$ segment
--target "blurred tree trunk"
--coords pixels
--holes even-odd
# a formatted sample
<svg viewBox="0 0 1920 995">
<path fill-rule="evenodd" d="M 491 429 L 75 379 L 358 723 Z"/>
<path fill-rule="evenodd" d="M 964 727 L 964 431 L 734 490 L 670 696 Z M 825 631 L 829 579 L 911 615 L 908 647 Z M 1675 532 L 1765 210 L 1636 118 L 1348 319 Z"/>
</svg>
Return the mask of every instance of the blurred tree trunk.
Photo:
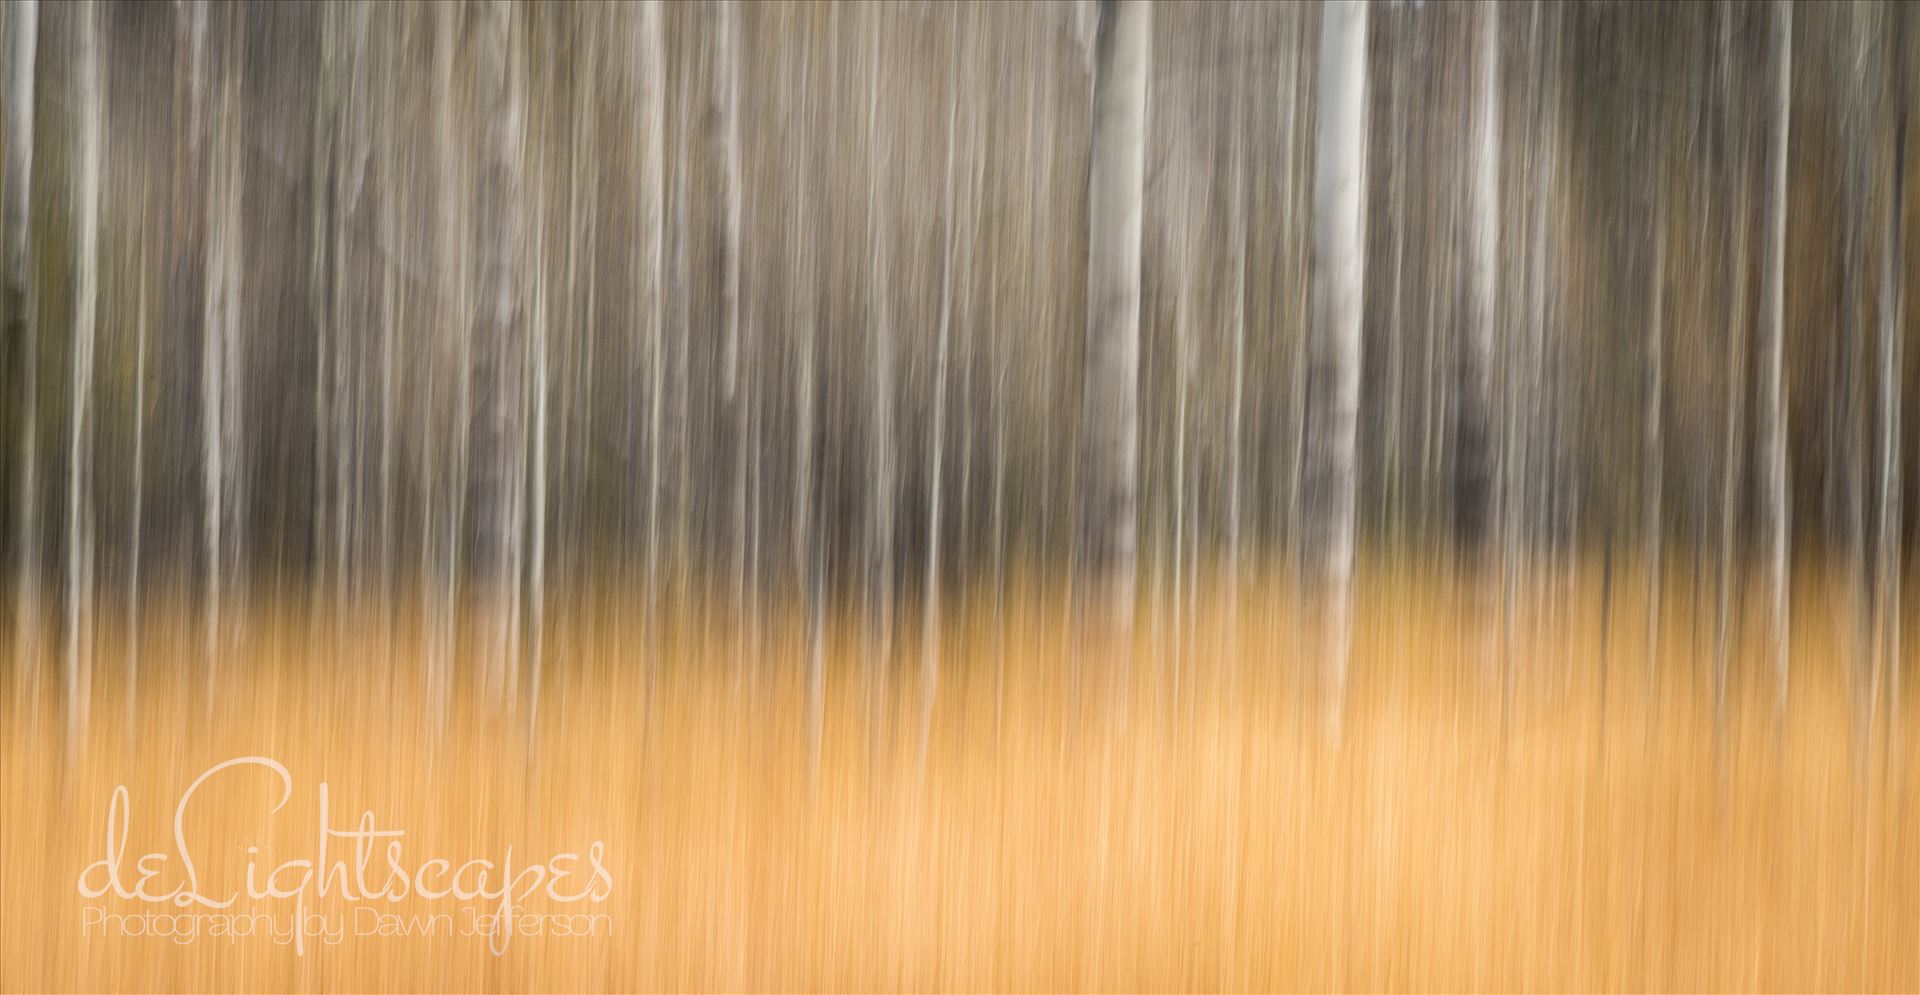
<svg viewBox="0 0 1920 995">
<path fill-rule="evenodd" d="M 1650 686 L 1657 677 L 1662 582 L 1664 577 L 1662 498 L 1664 483 L 1664 442 L 1662 436 L 1664 341 L 1663 321 L 1666 284 L 1666 233 L 1664 171 L 1656 165 L 1662 161 L 1656 152 L 1650 179 L 1653 193 L 1648 222 L 1653 229 L 1654 246 L 1648 275 L 1650 284 L 1646 351 L 1642 451 L 1642 518 L 1647 548 L 1647 609 L 1645 663 Z M 1658 139 L 1649 142 L 1649 149 L 1658 150 Z"/>
<path fill-rule="evenodd" d="M 1474 113 L 1470 138 L 1472 153 L 1469 194 L 1470 280 L 1465 339 L 1461 348 L 1455 507 L 1458 534 L 1477 567 L 1489 535 L 1495 464 L 1492 411 L 1494 347 L 1498 325 L 1501 133 L 1499 4 L 1483 0 L 1474 5 L 1478 48 L 1474 63 Z"/>
<path fill-rule="evenodd" d="M 524 479 L 526 437 L 522 417 L 524 406 L 525 313 L 521 297 L 522 270 L 521 161 L 524 111 L 515 49 L 512 6 L 499 0 L 481 9 L 477 91 L 487 139 L 480 158 L 479 222 L 480 282 L 485 298 L 475 316 L 476 364 L 473 422 L 477 437 L 475 504 L 477 527 L 474 582 L 486 637 L 482 645 L 488 697 L 497 703 L 516 668 L 520 517 L 517 482 Z"/>
<path fill-rule="evenodd" d="M 1775 0 L 1771 45 L 1774 72 L 1768 161 L 1766 257 L 1764 261 L 1762 313 L 1756 350 L 1760 361 L 1758 446 L 1760 459 L 1762 544 L 1768 561 L 1769 647 L 1776 679 L 1776 709 L 1784 715 L 1788 695 L 1789 619 L 1787 451 L 1782 371 L 1791 78 L 1792 0 Z"/>
<path fill-rule="evenodd" d="M 1732 638 L 1732 594 L 1737 566 L 1734 561 L 1745 448 L 1745 403 L 1749 392 L 1746 376 L 1748 336 L 1749 218 L 1747 132 L 1744 124 L 1734 112 L 1738 84 L 1734 67 L 1734 27 L 1731 16 L 1723 24 L 1719 57 L 1722 92 L 1728 112 L 1722 116 L 1721 145 L 1730 191 L 1725 248 L 1729 272 L 1726 338 L 1726 387 L 1721 462 L 1720 530 L 1717 563 L 1713 686 L 1717 733 L 1723 724 Z"/>
<path fill-rule="evenodd" d="M 16 686 L 31 690 L 39 671 L 40 574 L 38 560 L 37 483 L 38 333 L 32 312 L 33 258 L 30 238 L 35 66 L 38 35 L 38 6 L 35 0 L 21 0 L 9 7 L 9 32 L 5 78 L 5 158 L 4 251 L 4 285 L 0 287 L 0 320 L 5 320 L 4 344 L 15 364 L 10 404 L 18 405 L 20 429 L 19 447 L 5 467 L 17 483 L 13 525 L 16 530 L 12 552 L 15 570 L 14 661 L 25 670 Z"/>
<path fill-rule="evenodd" d="M 886 6 L 877 4 L 869 7 L 869 98 L 866 132 L 867 170 L 866 211 L 868 266 L 866 285 L 868 320 L 868 392 L 872 402 L 867 510 L 868 582 L 871 586 L 869 601 L 875 630 L 874 687 L 879 694 L 892 648 L 893 601 L 893 532 L 894 472 L 893 347 L 888 313 L 887 244 L 881 185 L 885 175 L 884 148 L 878 118 L 883 53 L 880 44 L 880 29 Z"/>
<path fill-rule="evenodd" d="M 438 318 L 454 358 L 455 390 L 451 452 L 442 457 L 452 463 L 443 471 L 445 496 L 437 517 L 430 511 L 427 520 L 437 523 L 434 538 L 422 542 L 438 544 L 439 569 L 434 600 L 437 622 L 430 642 L 427 685 L 434 709 L 432 725 L 436 742 L 444 728 L 451 705 L 461 539 L 464 534 L 471 423 L 471 328 L 467 309 L 466 220 L 471 205 L 455 116 L 455 63 L 463 10 L 452 3 L 435 6 L 433 90 L 436 137 L 435 191 Z"/>
<path fill-rule="evenodd" d="M 102 90 L 98 49 L 99 13 L 94 3 L 88 2 L 74 10 L 77 51 L 77 175 L 73 189 L 76 232 L 74 329 L 71 368 L 67 497 L 65 705 L 68 758 L 74 757 L 87 720 L 93 630 L 91 610 L 94 565 L 93 444 L 92 402 L 99 287 L 99 200 L 101 161 Z"/>
<path fill-rule="evenodd" d="M 1881 122 L 1889 146 L 1890 191 L 1881 261 L 1879 317 L 1879 425 L 1878 510 L 1875 575 L 1875 612 L 1878 637 L 1876 673 L 1886 670 L 1889 700 L 1889 750 L 1893 748 L 1901 706 L 1901 625 L 1902 523 L 1901 440 L 1904 299 L 1903 230 L 1904 208 L 1904 143 L 1910 82 L 1907 76 L 1907 11 L 1890 9 L 1885 12 L 1894 21 L 1883 35 L 1891 52 L 1888 77 L 1890 89 L 1882 96 L 1892 121 Z"/>
<path fill-rule="evenodd" d="M 662 15 L 659 0 L 643 0 L 638 9 L 638 53 L 641 82 L 641 138 L 646 144 L 641 181 L 642 219 L 648 243 L 642 259 L 651 300 L 644 324 L 648 331 L 650 384 L 649 388 L 646 565 L 647 629 L 651 640 L 658 626 L 659 592 L 658 577 L 660 530 L 661 456 L 664 385 L 665 279 L 664 264 L 665 202 L 664 169 L 665 72 Z M 649 674 L 653 664 L 649 655 Z"/>
<path fill-rule="evenodd" d="M 939 676 L 939 593 L 948 374 L 955 281 L 954 277 L 956 212 L 954 169 L 957 152 L 961 73 L 960 6 L 951 7 L 949 50 L 947 138 L 943 186 L 944 196 L 941 298 L 933 386 L 933 433 L 929 466 L 927 549 L 923 593 L 921 673 L 922 702 L 920 732 L 921 757 L 923 764 Z"/>
<path fill-rule="evenodd" d="M 1330 2 L 1323 14 L 1320 60 L 1320 92 L 1314 197 L 1314 254 L 1309 477 L 1313 524 L 1307 566 L 1323 607 L 1323 656 L 1330 712 L 1336 727 L 1346 682 L 1351 584 L 1355 540 L 1356 434 L 1359 401 L 1364 248 L 1365 119 L 1367 8 L 1361 0 Z"/>
<path fill-rule="evenodd" d="M 1082 567 L 1094 604 L 1094 624 L 1123 648 L 1129 644 L 1134 604 L 1139 407 L 1138 403 L 1140 260 L 1147 93 L 1151 56 L 1152 9 L 1148 0 L 1105 0 L 1099 10 L 1093 87 L 1093 130 L 1089 174 L 1089 253 L 1080 493 Z"/>
</svg>

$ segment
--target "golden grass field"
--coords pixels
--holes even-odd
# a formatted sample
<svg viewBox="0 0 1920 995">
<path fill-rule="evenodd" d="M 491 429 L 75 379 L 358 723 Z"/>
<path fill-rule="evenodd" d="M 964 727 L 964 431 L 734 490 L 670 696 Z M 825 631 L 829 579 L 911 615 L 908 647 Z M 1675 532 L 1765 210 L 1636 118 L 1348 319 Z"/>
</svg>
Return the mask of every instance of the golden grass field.
<svg viewBox="0 0 1920 995">
<path fill-rule="evenodd" d="M 901 656 L 878 686 L 848 623 L 831 632 L 823 743 L 813 770 L 794 626 L 674 608 L 647 681 L 645 615 L 609 597 L 552 616 L 538 731 L 486 708 L 464 679 L 444 742 L 432 744 L 414 613 L 402 605 L 392 647 L 374 614 L 316 622 L 305 613 L 256 609 L 209 702 L 195 619 L 150 609 L 136 700 L 123 695 L 124 629 L 101 623 L 88 736 L 69 765 L 51 675 L 32 690 L 14 666 L 0 763 L 0 988 L 17 991 L 871 989 L 1909 990 L 1920 988 L 1920 844 L 1912 710 L 1858 738 L 1845 673 L 1852 614 L 1835 586 L 1802 577 L 1796 597 L 1793 698 L 1781 722 L 1757 661 L 1757 611 L 1742 613 L 1725 734 L 1717 736 L 1711 702 L 1712 602 L 1671 581 L 1656 682 L 1645 680 L 1643 593 L 1619 571 L 1603 625 L 1595 570 L 1584 570 L 1516 622 L 1513 706 L 1484 652 L 1487 604 L 1412 572 L 1364 575 L 1357 591 L 1352 686 L 1337 739 L 1298 679 L 1301 621 L 1282 585 L 1244 585 L 1236 612 L 1219 589 L 1203 592 L 1190 648 L 1175 657 L 1166 610 L 1143 611 L 1130 677 L 1100 691 L 1086 675 L 1117 664 L 1073 657 L 1063 598 L 1027 584 L 1010 593 L 1004 630 L 981 597 L 950 609 L 931 735 L 922 759 L 917 635 L 901 633 Z M 135 901 L 79 896 L 80 872 L 103 855 L 114 786 L 129 787 L 128 853 L 171 852 L 173 806 L 195 778 L 222 759 L 272 756 L 293 774 L 292 801 L 272 815 L 272 780 L 257 768 L 208 783 L 183 822 L 206 892 L 236 887 L 248 845 L 278 862 L 315 855 L 318 784 L 329 784 L 332 826 L 347 829 L 368 809 L 382 829 L 404 829 L 407 858 L 535 860 L 602 841 L 611 884 L 601 936 L 514 936 L 501 956 L 481 936 L 360 936 L 337 893 L 310 908 L 349 920 L 339 941 L 296 951 L 269 938 L 89 936 L 86 905 L 137 913 Z M 396 911 L 458 914 L 465 902 L 410 897 Z M 156 891 L 180 884 L 171 860 L 152 881 Z M 1603 630 L 1608 672 L 1604 725 L 1599 692 Z"/>
</svg>

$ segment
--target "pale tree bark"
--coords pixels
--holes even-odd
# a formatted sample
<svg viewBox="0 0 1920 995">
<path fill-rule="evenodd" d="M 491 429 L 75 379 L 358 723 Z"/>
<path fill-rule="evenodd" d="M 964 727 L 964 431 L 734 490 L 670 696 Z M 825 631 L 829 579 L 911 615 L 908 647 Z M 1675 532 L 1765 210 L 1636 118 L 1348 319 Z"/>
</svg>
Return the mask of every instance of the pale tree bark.
<svg viewBox="0 0 1920 995">
<path fill-rule="evenodd" d="M 94 433 L 92 403 L 98 302 L 99 200 L 102 138 L 100 61 L 98 53 L 99 11 L 91 1 L 76 9 L 74 29 L 77 35 L 77 171 L 73 207 L 76 227 L 75 304 L 69 416 L 65 662 L 64 692 L 68 758 L 75 757 L 87 720 L 93 632 L 91 609 L 94 562 L 94 515 L 91 465 Z"/>
<path fill-rule="evenodd" d="M 1468 309 L 1464 339 L 1459 354 L 1460 374 L 1455 506 L 1458 534 L 1475 569 L 1483 568 L 1494 496 L 1495 456 L 1493 409 L 1493 369 L 1499 302 L 1501 117 L 1499 5 L 1491 0 L 1480 0 L 1475 6 L 1478 51 L 1474 63 L 1474 113 L 1470 138 L 1468 290 Z"/>
<path fill-rule="evenodd" d="M 752 430 L 754 398 L 739 391 L 741 356 L 741 259 L 742 189 L 739 106 L 740 14 L 736 0 L 720 0 L 714 12 L 715 55 L 710 97 L 711 136 L 720 165 L 721 226 L 720 247 L 722 326 L 722 397 L 730 408 L 734 445 L 731 490 L 732 537 L 731 603 L 735 611 L 747 610 L 751 531 L 758 520 L 749 512 L 750 463 L 757 462 L 757 441 Z"/>
<path fill-rule="evenodd" d="M 942 286 L 933 387 L 933 438 L 929 464 L 928 529 L 923 596 L 921 666 L 921 755 L 923 763 L 939 675 L 939 595 L 948 368 L 954 295 L 955 217 L 954 166 L 957 152 L 960 73 L 960 9 L 956 5 L 950 25 L 947 140 L 943 186 L 944 192 Z"/>
<path fill-rule="evenodd" d="M 641 135 L 646 144 L 642 160 L 641 194 L 642 220 L 648 240 L 642 260 L 650 299 L 645 321 L 649 350 L 649 385 L 646 564 L 647 629 L 651 640 L 658 624 L 659 513 L 662 463 L 661 456 L 664 386 L 664 307 L 666 296 L 664 278 L 664 229 L 665 209 L 664 164 L 665 72 L 661 6 L 658 0 L 646 0 L 638 7 L 638 53 L 641 83 Z M 647 665 L 651 673 L 651 655 Z"/>
<path fill-rule="evenodd" d="M 1772 82 L 1767 188 L 1767 225 L 1761 315 L 1756 351 L 1758 358 L 1758 451 L 1760 463 L 1762 548 L 1767 562 L 1768 648 L 1775 677 L 1776 710 L 1783 715 L 1787 704 L 1789 669 L 1789 605 L 1788 549 L 1790 509 L 1788 504 L 1786 430 L 1782 381 L 1787 195 L 1791 84 L 1792 0 L 1774 0 L 1771 42 Z"/>
<path fill-rule="evenodd" d="M 429 480 L 444 479 L 445 496 L 436 516 L 430 503 L 427 520 L 436 526 L 422 548 L 437 544 L 438 568 L 426 679 L 428 697 L 433 706 L 431 726 L 436 744 L 442 736 L 451 708 L 455 610 L 469 462 L 472 371 L 470 322 L 467 306 L 466 220 L 471 206 L 455 116 L 455 55 L 461 28 L 462 9 L 451 3 L 434 7 L 434 110 L 436 137 L 436 283 L 439 299 L 437 318 L 455 356 L 455 391 L 450 472 L 426 474 Z"/>
<path fill-rule="evenodd" d="M 888 247 L 882 188 L 886 166 L 878 118 L 883 53 L 880 44 L 881 21 L 886 7 L 877 4 L 869 7 L 869 83 L 866 136 L 867 148 L 866 222 L 867 226 L 868 394 L 872 401 L 867 512 L 868 576 L 871 587 L 869 603 L 877 646 L 871 655 L 870 691 L 883 700 L 885 677 L 892 653 L 894 609 L 893 593 L 895 461 L 892 332 L 889 321 L 885 259 Z M 885 710 L 875 701 L 872 716 L 877 723 Z"/>
<path fill-rule="evenodd" d="M 1228 171 L 1229 179 L 1228 209 L 1230 222 L 1228 267 L 1231 273 L 1230 328 L 1232 339 L 1232 381 L 1229 401 L 1227 452 L 1227 505 L 1224 524 L 1224 565 L 1230 647 L 1237 646 L 1242 550 L 1244 412 L 1245 405 L 1248 268 L 1250 264 L 1247 215 L 1252 207 L 1245 192 L 1243 133 L 1248 127 L 1238 86 L 1234 88 L 1229 117 Z"/>
<path fill-rule="evenodd" d="M 1361 320 L 1364 268 L 1364 182 L 1366 159 L 1365 115 L 1367 10 L 1363 0 L 1336 0 L 1324 10 L 1320 56 L 1320 94 L 1314 189 L 1314 265 L 1312 295 L 1309 485 L 1314 523 L 1309 532 L 1308 569 L 1323 611 L 1322 653 L 1331 719 L 1337 727 L 1346 678 L 1355 533 L 1356 443 L 1361 354 Z"/>
<path fill-rule="evenodd" d="M 724 313 L 723 398 L 732 402 L 737 389 L 740 354 L 740 267 L 742 211 L 739 104 L 740 16 L 736 0 L 718 0 L 713 105 L 721 169 L 723 226 L 722 265 L 722 298 Z"/>
<path fill-rule="evenodd" d="M 1649 273 L 1650 292 L 1646 349 L 1642 450 L 1642 518 L 1647 550 L 1647 588 L 1645 665 L 1649 691 L 1657 688 L 1664 563 L 1662 500 L 1664 484 L 1663 396 L 1664 362 L 1664 303 L 1666 284 L 1666 233 L 1664 171 L 1657 168 L 1651 171 L 1654 207 L 1649 218 L 1653 231 L 1654 244 Z M 1658 141 L 1648 143 L 1657 150 Z"/>
<path fill-rule="evenodd" d="M 16 399 L 21 411 L 21 427 L 14 471 L 17 482 L 15 534 L 15 659 L 26 675 L 20 683 L 30 694 L 39 674 L 40 588 L 37 462 L 38 332 L 33 319 L 31 291 L 33 258 L 30 240 L 35 63 L 38 38 L 38 4 L 32 0 L 22 0 L 9 8 L 9 32 L 5 72 L 5 159 L 4 249 L 4 285 L 0 287 L 0 317 L 5 323 L 4 342 L 20 360 Z"/>
<path fill-rule="evenodd" d="M 207 434 L 206 501 L 208 520 L 208 705 L 218 688 L 219 663 L 227 648 L 232 623 L 223 614 L 226 591 L 241 559 L 239 469 L 240 358 L 239 345 L 243 250 L 241 242 L 243 185 L 239 81 L 239 43 L 230 24 L 223 39 L 219 103 L 210 142 L 211 187 L 206 202 L 209 243 L 208 274 L 203 352 L 203 431 Z"/>
<path fill-rule="evenodd" d="M 525 466 L 526 435 L 523 424 L 526 317 L 521 295 L 523 274 L 521 217 L 523 102 L 515 54 L 512 5 L 496 0 L 480 10 L 477 96 L 484 122 L 479 199 L 480 285 L 487 296 L 474 316 L 476 348 L 472 419 L 477 437 L 475 507 L 478 532 L 474 552 L 474 579 L 485 637 L 482 643 L 488 697 L 496 703 L 510 688 L 517 661 L 519 551 L 522 526 L 518 496 Z"/>
<path fill-rule="evenodd" d="M 1094 625 L 1123 650 L 1130 642 L 1134 606 L 1137 514 L 1139 322 L 1142 203 L 1146 136 L 1147 87 L 1151 60 L 1151 5 L 1145 0 L 1106 0 L 1100 10 L 1095 51 L 1092 141 L 1089 182 L 1089 243 L 1086 347 L 1081 426 L 1080 491 L 1081 567 L 1087 584 Z"/>
<path fill-rule="evenodd" d="M 142 646 L 142 602 L 141 579 L 143 530 L 145 506 L 145 457 L 148 314 L 148 264 L 145 250 L 146 234 L 144 216 L 139 235 L 143 247 L 139 268 L 135 342 L 132 480 L 127 598 L 128 660 L 125 693 L 127 731 L 134 733 Z"/>
<path fill-rule="evenodd" d="M 804 614 L 803 637 L 805 662 L 806 716 L 809 780 L 817 787 L 823 734 L 825 685 L 823 605 L 821 552 L 817 547 L 813 493 L 815 470 L 814 438 L 816 410 L 816 255 L 809 209 L 813 193 L 812 153 L 804 147 L 797 153 L 798 165 L 792 174 L 795 217 L 789 239 L 790 267 L 798 298 L 795 316 L 798 360 L 795 371 L 796 405 L 792 442 L 794 461 L 791 533 L 795 572 Z M 800 135 L 812 134 L 811 49 L 801 48 L 796 106 L 788 116 L 800 125 Z M 837 73 L 838 7 L 833 8 L 829 31 L 834 51 L 827 60 Z"/>
<path fill-rule="evenodd" d="M 1726 247 L 1730 270 L 1726 362 L 1728 382 L 1723 433 L 1721 515 L 1716 582 L 1716 618 L 1714 664 L 1714 694 L 1716 733 L 1723 725 L 1731 649 L 1731 593 L 1735 565 L 1733 561 L 1743 466 L 1746 383 L 1748 272 L 1747 148 L 1744 127 L 1729 114 L 1723 116 L 1723 152 L 1729 164 L 1731 190 Z M 1723 94 L 1730 107 L 1736 92 L 1733 70 L 1733 25 L 1730 17 L 1724 24 L 1720 53 Z"/>
<path fill-rule="evenodd" d="M 1891 54 L 1889 78 L 1891 90 L 1885 97 L 1893 121 L 1882 123 L 1889 137 L 1890 190 L 1881 260 L 1879 316 L 1879 440 L 1875 601 L 1877 637 L 1875 687 L 1881 683 L 1878 674 L 1885 673 L 1888 692 L 1888 749 L 1894 749 L 1901 706 L 1901 637 L 1902 523 L 1901 436 L 1904 294 L 1903 237 L 1906 103 L 1910 91 L 1906 71 L 1906 11 L 1886 11 L 1900 22 L 1886 33 Z"/>
</svg>

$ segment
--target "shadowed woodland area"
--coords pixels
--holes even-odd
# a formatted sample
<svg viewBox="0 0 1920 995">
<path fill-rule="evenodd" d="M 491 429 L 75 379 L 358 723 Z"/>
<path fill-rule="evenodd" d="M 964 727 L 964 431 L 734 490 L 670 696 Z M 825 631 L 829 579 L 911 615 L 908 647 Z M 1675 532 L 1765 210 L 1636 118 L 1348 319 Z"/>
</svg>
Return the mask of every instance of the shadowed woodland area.
<svg viewBox="0 0 1920 995">
<path fill-rule="evenodd" d="M 1902 3 L 1310 3 L 155 3 L 7 4 L 0 244 L 0 617 L 4 625 L 0 910 L 41 920 L 0 939 L 0 989 L 1911 988 L 1920 983 L 1910 689 L 1920 385 L 1911 339 L 1907 121 L 1918 88 L 1915 13 Z M 599 837 L 614 860 L 613 937 L 535 940 L 501 959 L 465 939 L 429 947 L 87 946 L 71 884 L 97 848 L 113 784 L 154 800 L 133 832 L 165 839 L 162 802 L 224 758 L 267 754 L 465 849 Z M 237 869 L 271 802 L 235 794 L 200 829 Z"/>
</svg>

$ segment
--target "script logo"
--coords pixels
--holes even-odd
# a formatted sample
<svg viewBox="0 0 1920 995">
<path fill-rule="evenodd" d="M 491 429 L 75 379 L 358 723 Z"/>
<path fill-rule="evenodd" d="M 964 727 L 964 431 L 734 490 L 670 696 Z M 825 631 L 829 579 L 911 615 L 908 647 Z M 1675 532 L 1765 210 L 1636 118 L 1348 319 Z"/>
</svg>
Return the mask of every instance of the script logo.
<svg viewBox="0 0 1920 995">
<path fill-rule="evenodd" d="M 130 915 L 88 905 L 82 927 L 129 936 L 163 936 L 182 943 L 206 936 L 230 939 L 265 935 L 304 954 L 309 937 L 328 944 L 341 942 L 351 924 L 356 935 L 438 934 L 441 922 L 452 932 L 452 917 L 442 912 L 402 919 L 394 905 L 409 898 L 434 903 L 450 898 L 464 904 L 465 935 L 486 937 L 494 954 L 503 954 L 511 935 L 587 936 L 611 932 L 611 917 L 563 908 L 604 903 L 613 890 L 603 842 L 594 839 L 583 858 L 578 852 L 557 853 L 542 862 L 517 864 L 510 845 L 499 862 L 478 856 L 458 863 L 448 858 L 410 859 L 404 850 L 405 829 L 380 828 L 371 809 L 363 812 L 354 829 L 337 828 L 330 824 L 328 784 L 318 784 L 318 825 L 313 856 L 264 863 L 259 846 L 247 846 L 243 886 L 220 888 L 206 884 L 185 826 L 196 793 L 215 776 L 249 766 L 271 772 L 279 782 L 279 799 L 264 815 L 277 814 L 293 796 L 294 781 L 286 766 L 269 757 L 249 756 L 230 759 L 205 770 L 182 794 L 173 812 L 171 849 L 129 857 L 127 842 L 132 800 L 125 784 L 115 787 L 107 816 L 104 856 L 85 867 L 77 879 L 78 894 L 93 901 L 109 894 L 147 907 Z M 351 916 L 310 911 L 318 900 L 333 896 L 352 905 Z M 537 895 L 563 909 L 557 914 L 526 915 L 523 902 Z M 254 903 L 254 908 L 232 911 L 243 895 Z"/>
</svg>

